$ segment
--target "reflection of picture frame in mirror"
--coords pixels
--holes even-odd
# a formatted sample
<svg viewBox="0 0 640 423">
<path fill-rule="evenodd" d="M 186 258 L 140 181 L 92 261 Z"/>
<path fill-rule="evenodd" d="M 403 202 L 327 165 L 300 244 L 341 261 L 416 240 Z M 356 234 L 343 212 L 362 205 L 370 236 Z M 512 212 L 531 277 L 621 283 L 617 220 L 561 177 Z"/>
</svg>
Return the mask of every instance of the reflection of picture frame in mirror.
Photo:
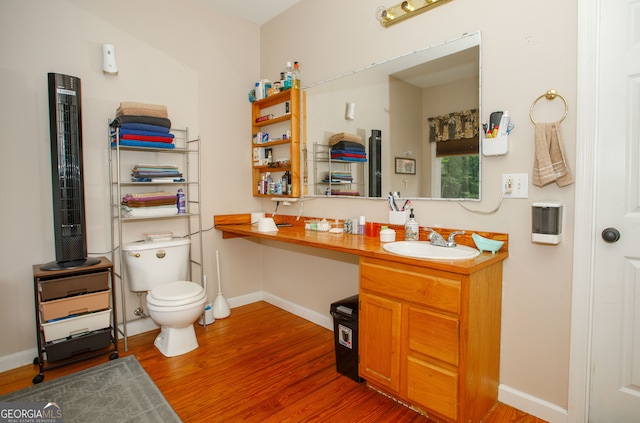
<svg viewBox="0 0 640 423">
<path fill-rule="evenodd" d="M 395 157 L 395 174 L 411 174 L 416 175 L 416 160 L 414 159 Z"/>
</svg>

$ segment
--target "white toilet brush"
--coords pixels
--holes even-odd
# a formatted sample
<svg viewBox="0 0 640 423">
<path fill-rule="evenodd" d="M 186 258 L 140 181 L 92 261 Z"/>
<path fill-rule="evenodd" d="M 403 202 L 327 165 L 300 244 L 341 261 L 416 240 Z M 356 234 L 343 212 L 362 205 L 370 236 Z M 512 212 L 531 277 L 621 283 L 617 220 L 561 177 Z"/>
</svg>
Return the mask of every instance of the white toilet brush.
<svg viewBox="0 0 640 423">
<path fill-rule="evenodd" d="M 230 309 L 228 304 L 221 291 L 220 265 L 219 260 L 219 253 L 216 249 L 217 280 L 218 278 L 218 293 L 216 298 L 213 304 L 213 312 L 214 318 L 219 319 L 227 318 L 230 314 Z"/>
</svg>

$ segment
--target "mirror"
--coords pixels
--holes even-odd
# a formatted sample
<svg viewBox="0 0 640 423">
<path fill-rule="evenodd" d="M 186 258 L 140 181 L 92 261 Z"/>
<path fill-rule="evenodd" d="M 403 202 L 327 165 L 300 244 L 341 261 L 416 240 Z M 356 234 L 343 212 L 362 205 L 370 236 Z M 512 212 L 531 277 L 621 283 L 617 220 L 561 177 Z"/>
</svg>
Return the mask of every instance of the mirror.
<svg viewBox="0 0 640 423">
<path fill-rule="evenodd" d="M 480 200 L 480 157 L 477 137 L 475 153 L 444 153 L 440 146 L 436 158 L 436 147 L 447 143 L 428 142 L 430 131 L 428 118 L 475 109 L 480 117 L 481 72 L 480 33 L 476 32 L 459 38 L 393 58 L 304 87 L 306 94 L 307 144 L 306 170 L 308 196 L 314 196 L 386 198 L 389 192 L 399 192 L 402 198 Z M 355 141 L 364 145 L 364 153 L 350 143 L 340 143 L 338 149 L 329 145 L 342 139 Z M 480 125 L 479 117 L 474 125 Z M 344 150 L 345 146 L 356 150 Z"/>
</svg>

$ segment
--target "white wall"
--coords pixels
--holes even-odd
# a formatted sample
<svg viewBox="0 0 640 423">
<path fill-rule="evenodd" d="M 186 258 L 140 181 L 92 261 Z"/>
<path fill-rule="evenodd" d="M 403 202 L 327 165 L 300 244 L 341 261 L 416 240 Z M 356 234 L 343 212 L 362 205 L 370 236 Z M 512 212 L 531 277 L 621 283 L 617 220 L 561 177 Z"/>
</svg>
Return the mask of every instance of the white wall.
<svg viewBox="0 0 640 423">
<path fill-rule="evenodd" d="M 109 255 L 110 243 L 107 123 L 122 100 L 166 104 L 174 127 L 189 127 L 192 136 L 202 136 L 203 191 L 203 227 L 209 230 L 213 225 L 213 215 L 254 209 L 259 205 L 251 196 L 249 149 L 250 129 L 248 122 L 250 107 L 246 94 L 259 73 L 259 27 L 228 17 L 223 18 L 195 2 L 160 0 L 92 2 L 68 0 L 2 0 L 0 17 L 0 121 L 3 127 L 1 160 L 4 176 L 0 181 L 6 204 L 0 211 L 2 242 L 0 249 L 0 322 L 0 370 L 32 362 L 36 339 L 34 317 L 32 266 L 55 259 L 52 215 L 47 77 L 48 72 L 66 73 L 81 78 L 88 244 L 89 255 Z M 259 291 L 262 277 L 259 266 L 245 266 L 245 256 L 260 256 L 260 243 L 235 240 L 222 241 L 220 234 L 213 230 L 205 233 L 204 267 L 210 282 L 209 299 L 215 295 L 215 250 L 220 250 L 223 290 L 228 297 L 235 297 Z M 120 71 L 118 77 L 102 75 L 101 43 L 114 44 Z M 131 295 L 127 302 L 129 316 L 137 304 L 137 298 Z"/>
<path fill-rule="evenodd" d="M 576 86 L 577 8 L 576 1 L 560 2 L 545 0 L 533 3 L 492 0 L 483 1 L 457 0 L 388 28 L 384 28 L 373 18 L 378 3 L 362 0 L 327 0 L 321 1 L 304 0 L 261 27 L 261 69 L 264 78 L 275 78 L 288 60 L 300 61 L 303 85 L 311 84 L 381 60 L 452 39 L 465 33 L 480 30 L 482 35 L 482 119 L 486 120 L 490 111 L 508 109 L 516 126 L 511 136 L 509 155 L 483 159 L 483 200 L 478 203 L 467 203 L 470 207 L 490 211 L 500 202 L 502 173 L 530 173 L 533 165 L 533 126 L 528 117 L 529 107 L 536 98 L 553 87 L 568 100 L 570 112 L 562 126 L 564 141 L 570 163 L 575 163 L 575 123 Z M 424 225 L 505 232 L 510 235 L 510 257 L 504 262 L 504 282 L 501 367 L 501 383 L 512 391 L 526 393 L 536 400 L 566 410 L 567 404 L 573 237 L 574 187 L 558 188 L 555 184 L 542 188 L 529 186 L 529 198 L 525 200 L 505 200 L 499 212 L 488 216 L 469 213 L 454 202 L 422 202 L 414 204 L 416 217 Z M 563 241 L 559 246 L 534 245 L 530 241 L 530 208 L 532 202 L 546 199 L 563 201 L 565 214 Z M 304 215 L 341 219 L 365 214 L 368 220 L 386 221 L 387 207 L 385 202 L 348 199 L 317 199 L 304 202 Z M 543 102 L 536 107 L 536 119 L 543 122 L 557 120 L 562 114 L 562 104 Z M 290 265 L 291 284 L 304 284 L 299 275 L 311 275 L 316 265 L 305 262 L 304 267 L 292 261 Z M 319 312 L 328 308 L 324 298 L 317 298 L 308 305 Z M 329 268 L 324 272 L 327 280 L 341 279 L 341 275 Z M 264 252 L 265 257 L 279 253 L 269 246 Z M 265 280 L 264 290 L 270 291 L 271 281 Z M 311 290 L 316 283 L 315 276 L 307 286 Z M 268 212 L 273 206 L 265 201 L 263 206 Z M 288 274 L 281 274 L 278 279 L 281 285 Z"/>
</svg>

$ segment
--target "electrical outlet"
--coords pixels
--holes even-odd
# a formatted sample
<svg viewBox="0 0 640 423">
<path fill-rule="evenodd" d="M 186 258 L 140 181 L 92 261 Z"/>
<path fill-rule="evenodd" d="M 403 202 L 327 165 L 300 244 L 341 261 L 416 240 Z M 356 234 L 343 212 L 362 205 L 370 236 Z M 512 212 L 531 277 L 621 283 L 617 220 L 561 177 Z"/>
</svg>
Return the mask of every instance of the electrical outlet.
<svg viewBox="0 0 640 423">
<path fill-rule="evenodd" d="M 504 194 L 504 198 L 528 198 L 528 174 L 502 174 L 502 191 Z"/>
</svg>

